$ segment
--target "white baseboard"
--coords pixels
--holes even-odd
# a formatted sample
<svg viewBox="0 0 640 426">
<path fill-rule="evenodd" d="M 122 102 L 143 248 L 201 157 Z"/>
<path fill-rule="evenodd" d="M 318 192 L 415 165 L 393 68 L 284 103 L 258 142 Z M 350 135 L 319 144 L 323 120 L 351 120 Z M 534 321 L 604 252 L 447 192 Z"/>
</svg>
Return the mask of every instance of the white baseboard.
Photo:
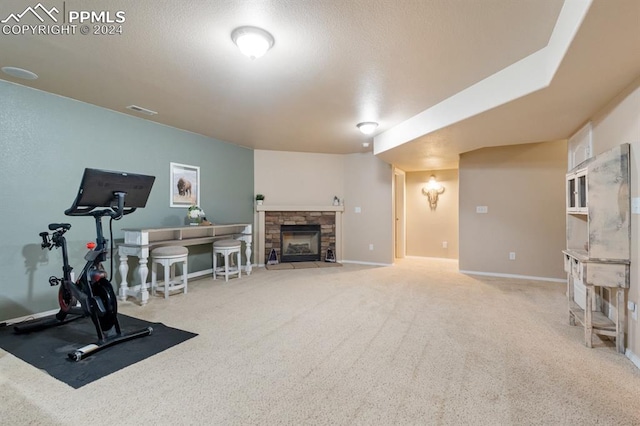
<svg viewBox="0 0 640 426">
<path fill-rule="evenodd" d="M 393 266 L 393 264 L 386 263 L 370 262 L 359 261 L 349 260 L 343 260 L 339 262 L 341 263 L 358 264 L 364 265 L 379 266 Z"/>
<path fill-rule="evenodd" d="M 545 281 L 562 283 L 566 283 L 566 279 L 562 279 L 545 277 L 530 276 L 513 274 L 509 274 L 488 272 L 471 271 L 460 270 L 457 271 L 463 274 L 476 275 L 497 277 L 506 278 L 523 279 L 541 281 Z"/>
<path fill-rule="evenodd" d="M 407 255 L 403 258 L 414 259 L 423 259 L 430 260 L 428 259 L 442 261 L 458 262 L 458 258 L 449 258 L 433 257 L 423 256 Z"/>
<path fill-rule="evenodd" d="M 54 309 L 49 311 L 37 313 L 32 314 L 16 318 L 10 319 L 5 321 L 6 325 L 8 326 L 16 324 L 23 322 L 27 320 L 36 319 L 48 316 L 53 315 L 59 312 L 59 309 Z"/>
<path fill-rule="evenodd" d="M 626 349 L 625 354 L 625 355 L 636 367 L 640 369 L 640 357 L 632 352 L 630 349 Z"/>
</svg>

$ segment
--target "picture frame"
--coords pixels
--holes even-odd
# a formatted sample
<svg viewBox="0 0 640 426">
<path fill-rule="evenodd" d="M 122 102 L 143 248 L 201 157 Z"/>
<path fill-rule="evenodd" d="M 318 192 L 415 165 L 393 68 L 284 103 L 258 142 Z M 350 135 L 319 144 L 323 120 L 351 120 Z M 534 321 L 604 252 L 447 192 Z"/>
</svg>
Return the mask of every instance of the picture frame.
<svg viewBox="0 0 640 426">
<path fill-rule="evenodd" d="M 200 206 L 200 167 L 172 162 L 170 164 L 170 207 L 187 208 L 193 205 Z"/>
</svg>

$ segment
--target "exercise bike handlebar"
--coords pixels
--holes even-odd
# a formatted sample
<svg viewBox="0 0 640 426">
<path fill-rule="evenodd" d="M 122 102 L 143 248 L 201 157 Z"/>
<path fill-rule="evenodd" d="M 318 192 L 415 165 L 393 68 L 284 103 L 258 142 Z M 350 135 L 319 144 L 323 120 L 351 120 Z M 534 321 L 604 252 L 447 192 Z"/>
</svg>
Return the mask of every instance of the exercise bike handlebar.
<svg viewBox="0 0 640 426">
<path fill-rule="evenodd" d="M 117 221 L 125 215 L 132 213 L 137 209 L 134 207 L 124 207 L 124 201 L 126 194 L 125 192 L 114 192 L 113 194 L 116 205 L 109 206 L 109 208 L 98 210 L 95 209 L 105 206 L 90 206 L 82 207 L 78 206 L 78 197 L 69 209 L 65 210 L 65 215 L 70 216 L 90 216 L 97 217 L 108 216 Z"/>
</svg>

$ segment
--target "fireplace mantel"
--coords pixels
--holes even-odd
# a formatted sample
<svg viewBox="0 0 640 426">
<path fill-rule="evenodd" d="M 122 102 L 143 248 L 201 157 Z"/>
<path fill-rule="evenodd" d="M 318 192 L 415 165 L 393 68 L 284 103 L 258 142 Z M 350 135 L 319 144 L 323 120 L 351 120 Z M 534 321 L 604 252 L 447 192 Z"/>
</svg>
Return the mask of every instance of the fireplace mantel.
<svg viewBox="0 0 640 426">
<path fill-rule="evenodd" d="M 257 216 L 256 231 L 256 240 L 255 261 L 258 266 L 264 266 L 265 262 L 265 212 L 317 212 L 322 213 L 333 212 L 335 215 L 335 258 L 339 263 L 342 259 L 342 218 L 344 211 L 344 205 L 335 206 L 331 205 L 320 206 L 314 205 L 266 205 L 256 205 Z"/>
<path fill-rule="evenodd" d="M 300 206 L 294 205 L 257 205 L 255 209 L 259 212 L 264 211 L 307 211 L 328 212 L 326 211 L 344 212 L 344 205 L 334 206 L 335 205 L 327 206 L 312 206 L 304 205 Z"/>
</svg>

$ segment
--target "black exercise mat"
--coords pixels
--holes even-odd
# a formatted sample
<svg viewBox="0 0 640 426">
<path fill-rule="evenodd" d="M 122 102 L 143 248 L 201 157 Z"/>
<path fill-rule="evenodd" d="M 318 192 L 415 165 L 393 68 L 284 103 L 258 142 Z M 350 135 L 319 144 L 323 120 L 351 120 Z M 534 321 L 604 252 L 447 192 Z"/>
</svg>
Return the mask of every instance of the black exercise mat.
<svg viewBox="0 0 640 426">
<path fill-rule="evenodd" d="M 94 326 L 90 318 L 82 318 L 64 325 L 26 334 L 15 334 L 12 326 L 0 327 L 0 347 L 8 352 L 76 389 L 130 365 L 134 364 L 196 336 L 197 334 L 169 327 L 161 323 L 152 323 L 124 315 L 118 314 L 122 333 L 133 332 L 150 326 L 154 329 L 151 335 L 138 338 L 103 349 L 78 362 L 70 360 L 66 354 L 84 346 L 96 342 L 97 336 Z"/>
</svg>

